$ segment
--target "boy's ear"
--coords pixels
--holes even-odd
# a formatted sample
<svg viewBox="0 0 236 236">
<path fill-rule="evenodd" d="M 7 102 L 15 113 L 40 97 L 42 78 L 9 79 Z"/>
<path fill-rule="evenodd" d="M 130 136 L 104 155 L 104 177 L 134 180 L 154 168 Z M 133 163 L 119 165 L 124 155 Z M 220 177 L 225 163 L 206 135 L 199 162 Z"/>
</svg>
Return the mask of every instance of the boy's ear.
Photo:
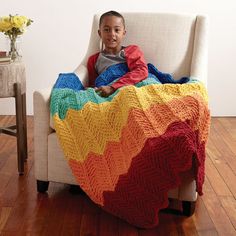
<svg viewBox="0 0 236 236">
<path fill-rule="evenodd" d="M 98 33 L 98 34 L 101 38 L 101 32 L 99 28 Z"/>
</svg>

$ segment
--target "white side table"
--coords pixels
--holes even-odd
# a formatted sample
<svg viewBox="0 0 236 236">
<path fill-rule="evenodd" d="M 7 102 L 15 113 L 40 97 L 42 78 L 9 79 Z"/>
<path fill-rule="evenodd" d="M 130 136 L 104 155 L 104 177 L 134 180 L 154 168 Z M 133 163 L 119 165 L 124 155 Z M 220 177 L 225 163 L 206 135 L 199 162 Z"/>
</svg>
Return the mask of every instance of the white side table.
<svg viewBox="0 0 236 236">
<path fill-rule="evenodd" d="M 4 98 L 13 97 L 15 98 L 16 118 L 16 124 L 8 127 L 0 127 L 0 133 L 16 136 L 17 140 L 17 149 L 18 171 L 21 176 L 24 172 L 24 163 L 27 159 L 27 132 L 26 109 L 26 80 L 25 67 L 23 63 L 19 62 L 16 62 L 8 64 L 0 64 L 0 98 Z"/>
</svg>

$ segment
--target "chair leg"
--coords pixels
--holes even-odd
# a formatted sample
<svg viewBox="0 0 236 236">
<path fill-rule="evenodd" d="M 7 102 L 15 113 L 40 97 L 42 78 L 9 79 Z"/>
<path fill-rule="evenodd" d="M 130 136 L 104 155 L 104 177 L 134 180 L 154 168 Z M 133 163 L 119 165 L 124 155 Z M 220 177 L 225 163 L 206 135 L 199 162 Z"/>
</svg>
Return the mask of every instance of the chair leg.
<svg viewBox="0 0 236 236">
<path fill-rule="evenodd" d="M 23 119 L 22 108 L 22 101 L 21 88 L 21 84 L 19 83 L 15 83 L 14 86 L 15 94 L 15 98 L 16 116 L 16 124 L 17 136 L 16 134 L 17 140 L 17 149 L 18 167 L 18 171 L 20 175 L 24 174 L 24 156 L 25 152 L 24 147 L 24 139 L 21 137 L 24 137 Z"/>
<path fill-rule="evenodd" d="M 48 191 L 49 183 L 49 181 L 45 181 L 37 180 L 37 191 L 40 193 L 46 193 L 44 192 Z"/>
<path fill-rule="evenodd" d="M 187 201 L 182 201 L 183 215 L 189 217 L 193 215 L 195 211 L 196 203 L 197 202 Z"/>
</svg>

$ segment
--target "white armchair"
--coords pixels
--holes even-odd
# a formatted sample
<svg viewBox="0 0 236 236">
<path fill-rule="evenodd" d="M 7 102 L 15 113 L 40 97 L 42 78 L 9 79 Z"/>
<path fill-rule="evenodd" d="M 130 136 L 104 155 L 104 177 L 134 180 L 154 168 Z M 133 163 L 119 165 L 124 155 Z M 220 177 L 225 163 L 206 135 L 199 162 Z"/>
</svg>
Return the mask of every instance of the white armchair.
<svg viewBox="0 0 236 236">
<path fill-rule="evenodd" d="M 170 73 L 177 79 L 183 76 L 192 76 L 197 78 L 206 84 L 207 80 L 206 74 L 207 56 L 206 29 L 207 24 L 206 17 L 197 15 L 170 14 L 162 13 L 123 13 L 126 21 L 127 34 L 123 45 L 138 44 L 144 53 L 147 62 L 154 64 L 160 71 Z M 50 118 L 49 104 L 51 88 L 45 89 L 34 92 L 34 147 L 35 169 L 35 175 L 37 182 L 37 191 L 42 192 L 47 191 L 49 182 L 52 181 L 77 185 L 77 184 L 67 163 L 58 142 L 57 137 Z M 183 214 L 190 215 L 194 212 L 195 204 L 197 197 L 195 181 L 191 172 L 180 187 L 172 190 L 168 194 L 169 198 L 180 199 L 183 203 Z M 75 71 L 82 82 L 86 85 L 88 74 L 86 64 L 89 55 L 99 51 L 100 43 L 100 39 L 97 33 L 99 17 L 99 15 L 94 16 L 90 41 L 86 56 L 82 62 Z"/>
</svg>

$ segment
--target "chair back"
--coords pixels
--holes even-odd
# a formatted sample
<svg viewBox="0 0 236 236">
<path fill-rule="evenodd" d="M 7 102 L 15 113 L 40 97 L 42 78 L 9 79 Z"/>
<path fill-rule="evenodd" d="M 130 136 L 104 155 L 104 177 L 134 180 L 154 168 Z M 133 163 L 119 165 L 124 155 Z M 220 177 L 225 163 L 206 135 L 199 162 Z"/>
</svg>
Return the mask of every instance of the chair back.
<svg viewBox="0 0 236 236">
<path fill-rule="evenodd" d="M 202 16 L 182 14 L 164 13 L 122 13 L 125 19 L 126 28 L 127 32 L 123 44 L 125 46 L 132 44 L 138 45 L 144 53 L 146 61 L 155 65 L 160 71 L 172 74 L 175 79 L 178 79 L 183 76 L 194 76 L 206 83 L 207 44 L 206 41 L 206 17 Z M 86 64 L 88 57 L 93 54 L 99 51 L 101 46 L 101 41 L 97 33 L 100 15 L 95 15 L 94 17 L 89 45 L 86 57 L 84 59 L 83 63 Z"/>
</svg>

